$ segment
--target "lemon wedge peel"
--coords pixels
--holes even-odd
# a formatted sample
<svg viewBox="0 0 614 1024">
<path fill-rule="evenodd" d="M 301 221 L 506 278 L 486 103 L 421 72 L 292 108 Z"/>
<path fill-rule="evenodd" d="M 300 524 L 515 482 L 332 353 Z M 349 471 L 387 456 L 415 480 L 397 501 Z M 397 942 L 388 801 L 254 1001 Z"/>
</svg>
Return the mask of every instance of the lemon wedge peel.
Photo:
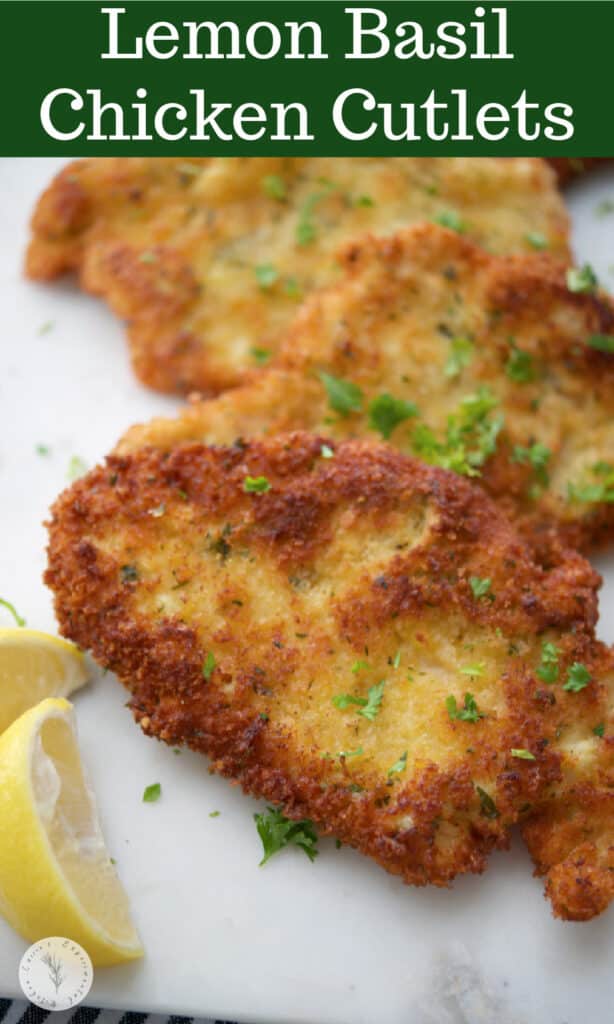
<svg viewBox="0 0 614 1024">
<path fill-rule="evenodd" d="M 95 801 L 80 764 L 72 705 L 64 699 L 48 698 L 21 716 L 0 737 L 0 820 L 3 824 L 0 842 L 0 911 L 17 932 L 32 943 L 48 935 L 63 935 L 83 945 L 96 967 L 108 966 L 139 958 L 144 954 L 138 935 L 130 919 L 128 901 L 106 849 L 98 821 Z M 79 848 L 84 837 L 86 841 L 84 849 Z"/>
</svg>

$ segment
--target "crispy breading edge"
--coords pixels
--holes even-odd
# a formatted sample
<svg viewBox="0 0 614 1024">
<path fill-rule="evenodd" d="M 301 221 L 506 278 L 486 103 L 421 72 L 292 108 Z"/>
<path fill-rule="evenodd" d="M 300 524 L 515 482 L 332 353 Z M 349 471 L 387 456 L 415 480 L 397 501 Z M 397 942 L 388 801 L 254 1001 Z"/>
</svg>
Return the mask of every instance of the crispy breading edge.
<svg viewBox="0 0 614 1024">
<path fill-rule="evenodd" d="M 142 485 L 150 470 L 163 471 L 165 479 L 194 488 L 194 459 L 205 459 L 207 473 L 200 477 L 201 499 L 215 474 L 215 504 L 239 501 L 240 483 L 232 466 L 242 462 L 244 452 L 189 446 L 167 458 L 151 451 L 129 458 L 111 457 L 106 468 L 98 468 L 62 495 L 55 504 L 50 529 L 49 564 L 45 579 L 55 592 L 56 609 L 62 632 L 92 650 L 97 659 L 113 668 L 133 690 L 132 708 L 143 729 L 171 743 L 183 740 L 213 758 L 213 770 L 239 780 L 246 791 L 281 804 L 291 817 L 312 816 L 323 831 L 357 847 L 409 883 L 446 885 L 459 870 L 482 871 L 490 849 L 507 844 L 507 833 L 498 820 L 473 826 L 471 840 L 451 864 L 436 863 L 432 831 L 423 827 L 395 837 L 386 836 L 374 808 L 366 808 L 342 794 L 326 795 L 320 788 L 323 766 L 304 763 L 298 780 L 287 777 L 273 764 L 265 723 L 243 711 L 226 709 L 223 701 L 213 701 L 197 730 L 187 731 L 180 699 L 159 711 L 164 691 L 188 695 L 202 680 L 203 653 L 190 627 L 168 620 L 152 631 L 130 615 L 130 587 L 119 583 L 118 566 L 82 535 L 130 501 L 134 514 L 162 498 L 169 488 Z M 338 444 L 334 468 L 324 465 L 326 492 L 332 501 L 358 494 L 367 502 L 379 502 L 407 487 L 431 496 L 453 534 L 488 540 L 489 550 L 513 548 L 516 564 L 514 581 L 519 593 L 523 578 L 533 582 L 540 572 L 509 526 L 473 486 L 444 471 L 427 467 L 390 449 L 361 442 Z M 580 557 L 572 555 L 552 572 L 551 584 L 543 592 L 546 604 L 533 600 L 511 614 L 540 630 L 554 624 L 581 629 L 586 617 L 575 597 L 582 592 L 589 619 L 594 618 L 596 575 Z M 296 434 L 290 445 L 283 439 L 250 446 L 250 464 L 293 490 L 289 478 L 317 458 L 322 440 Z M 460 813 L 475 796 L 468 769 L 464 765 L 448 774 L 432 767 L 407 795 L 407 801 L 429 821 L 444 799 L 455 801 Z M 526 765 L 515 764 L 501 777 L 497 797 L 504 819 L 515 820 L 520 804 L 558 774 L 558 758 L 545 747 L 540 779 L 527 784 Z M 303 519 L 294 504 L 291 523 L 284 507 L 262 512 L 262 527 L 272 538 L 290 528 L 292 545 L 313 545 L 313 519 L 308 515 Z M 536 737 L 543 734 L 543 722 L 532 725 L 534 680 L 515 690 L 514 716 Z M 489 607 L 476 605 L 464 592 L 454 595 L 467 614 L 484 616 L 495 624 L 496 615 Z M 406 599 L 402 588 L 386 596 L 397 613 Z M 120 498 L 109 482 L 109 474 L 125 477 Z"/>
</svg>

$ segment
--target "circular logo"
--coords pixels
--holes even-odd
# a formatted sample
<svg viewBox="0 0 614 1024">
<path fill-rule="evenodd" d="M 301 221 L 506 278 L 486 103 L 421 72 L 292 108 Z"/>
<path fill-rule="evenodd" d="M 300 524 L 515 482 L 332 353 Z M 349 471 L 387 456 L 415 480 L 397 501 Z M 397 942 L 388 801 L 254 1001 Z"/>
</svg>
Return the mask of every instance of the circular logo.
<svg viewBox="0 0 614 1024">
<path fill-rule="evenodd" d="M 77 943 L 64 937 L 49 937 L 32 944 L 22 958 L 19 967 L 19 980 L 22 990 L 30 1002 L 43 1009 L 50 1011 L 63 1011 L 71 1008 L 82 1002 L 90 991 L 93 979 L 93 967 L 89 954 Z"/>
</svg>

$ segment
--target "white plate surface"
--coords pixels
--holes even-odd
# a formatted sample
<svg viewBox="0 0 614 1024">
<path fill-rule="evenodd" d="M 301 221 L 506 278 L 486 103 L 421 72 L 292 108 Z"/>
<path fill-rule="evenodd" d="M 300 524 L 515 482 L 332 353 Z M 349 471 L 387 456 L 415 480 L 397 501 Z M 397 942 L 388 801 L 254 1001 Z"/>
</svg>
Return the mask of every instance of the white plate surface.
<svg viewBox="0 0 614 1024">
<path fill-rule="evenodd" d="M 124 705 L 126 694 L 113 677 L 99 678 L 75 699 L 83 753 L 97 793 L 105 834 L 132 903 L 148 956 L 136 965 L 98 971 L 88 1002 L 93 1005 L 207 1016 L 256 1024 L 513 1024 L 574 1024 L 611 1019 L 613 990 L 614 910 L 588 925 L 555 922 L 520 841 L 510 853 L 495 855 L 485 876 L 459 879 L 451 891 L 409 889 L 355 852 L 321 841 L 321 854 L 313 865 L 299 851 L 289 850 L 259 870 L 260 845 L 251 816 L 258 805 L 220 779 L 209 777 L 205 760 L 187 752 L 175 757 L 169 748 L 141 736 Z M 65 486 L 69 459 L 76 454 L 93 466 L 129 424 L 176 408 L 180 403 L 145 391 L 131 375 L 121 326 L 101 303 L 79 293 L 73 285 L 39 286 L 23 281 L 21 267 L 30 207 L 61 161 L 15 159 L 0 161 L 0 368 L 0 595 L 13 601 L 34 628 L 55 630 L 50 598 L 41 581 L 46 536 L 41 524 L 55 495 Z M 594 211 L 601 198 L 614 199 L 614 170 L 604 170 L 569 191 L 578 257 L 591 262 L 604 282 L 614 283 L 614 214 L 599 219 Z M 17 965 L 26 945 L 0 920 L 0 994 L 18 996 Z M 603 574 L 601 637 L 614 642 L 614 555 L 598 562 Z M 160 781 L 164 795 L 156 805 L 141 803 L 144 786 Z M 52 448 L 48 458 L 34 454 L 37 442 Z"/>
</svg>

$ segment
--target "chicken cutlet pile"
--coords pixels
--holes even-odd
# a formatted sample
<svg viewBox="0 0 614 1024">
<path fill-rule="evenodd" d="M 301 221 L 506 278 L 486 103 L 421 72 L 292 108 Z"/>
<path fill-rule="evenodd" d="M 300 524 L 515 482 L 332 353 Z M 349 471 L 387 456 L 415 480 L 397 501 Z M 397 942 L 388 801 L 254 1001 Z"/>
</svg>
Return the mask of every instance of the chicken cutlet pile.
<svg viewBox="0 0 614 1024">
<path fill-rule="evenodd" d="M 132 711 L 144 732 L 174 745 L 183 743 L 210 756 L 213 770 L 240 781 L 246 791 L 275 802 L 292 818 L 310 817 L 322 833 L 335 835 L 411 883 L 446 885 L 458 872 L 481 871 L 490 850 L 508 845 L 508 827 L 566 781 L 561 771 L 562 724 L 580 708 L 588 725 L 573 724 L 574 743 L 588 747 L 604 743 L 591 730 L 604 687 L 601 678 L 608 653 L 594 639 L 597 575 L 580 556 L 567 552 L 545 569 L 489 499 L 469 482 L 371 441 L 334 442 L 304 432 L 227 447 L 184 444 L 167 454 L 152 449 L 110 458 L 58 498 L 53 510 L 46 581 L 54 591 L 60 629 L 130 687 Z M 576 693 L 564 684 L 581 663 L 592 680 Z M 542 669 L 555 649 L 558 679 L 544 679 Z M 556 899 L 559 884 L 553 871 L 548 882 Z"/>
<path fill-rule="evenodd" d="M 360 436 L 384 439 L 402 451 L 476 479 L 538 548 L 559 541 L 587 550 L 606 542 L 614 533 L 614 304 L 581 269 L 569 269 L 543 256 L 492 257 L 455 232 L 432 224 L 404 229 L 391 238 L 367 237 L 345 250 L 343 277 L 337 285 L 314 294 L 290 327 L 280 355 L 250 383 L 215 399 L 190 405 L 177 417 L 133 428 L 119 445 L 122 452 L 153 444 L 165 450 L 186 439 L 228 444 L 239 438 L 304 428 L 342 438 Z"/>
<path fill-rule="evenodd" d="M 275 351 L 304 298 L 320 286 L 332 283 L 339 273 L 335 255 L 341 245 L 367 232 L 386 235 L 407 224 L 431 219 L 457 228 L 492 252 L 529 252 L 536 246 L 568 258 L 568 218 L 551 168 L 541 159 L 463 158 L 290 158 L 204 159 L 115 158 L 77 161 L 63 170 L 40 199 L 33 220 L 33 237 L 27 257 L 27 273 L 34 279 L 46 280 L 75 269 L 85 290 L 103 296 L 126 324 L 135 372 L 146 385 L 163 391 L 215 393 L 241 383 L 260 360 L 262 350 Z"/>
</svg>

